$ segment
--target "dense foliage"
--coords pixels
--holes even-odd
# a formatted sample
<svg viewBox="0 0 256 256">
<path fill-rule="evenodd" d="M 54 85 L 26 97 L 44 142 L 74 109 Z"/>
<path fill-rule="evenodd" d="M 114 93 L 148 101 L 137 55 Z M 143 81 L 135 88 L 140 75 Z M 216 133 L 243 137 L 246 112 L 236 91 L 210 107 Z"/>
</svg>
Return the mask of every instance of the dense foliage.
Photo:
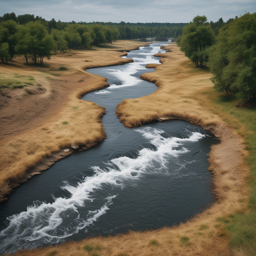
<svg viewBox="0 0 256 256">
<path fill-rule="evenodd" d="M 256 20 L 256 13 L 252 14 L 248 13 L 236 19 L 222 28 L 219 33 L 216 44 L 210 49 L 210 59 L 209 64 L 211 71 L 213 74 L 213 79 L 214 87 L 219 91 L 225 91 L 227 94 L 232 93 L 238 93 L 240 97 L 246 100 L 249 100 L 256 97 Z"/>
<path fill-rule="evenodd" d="M 192 62 L 201 67 L 202 67 L 204 62 L 205 64 L 208 60 L 208 54 L 207 50 L 210 46 L 214 44 L 215 40 L 215 34 L 211 26 L 206 24 L 207 18 L 204 16 L 196 16 L 191 23 L 184 27 L 184 31 L 183 32 L 182 37 L 179 43 L 182 51 L 184 51 L 186 56 L 191 59 Z"/>
<path fill-rule="evenodd" d="M 222 19 L 215 23 L 207 23 L 207 18 L 204 16 L 196 16 L 191 23 L 184 27 L 183 33 L 181 37 L 177 38 L 177 42 L 186 56 L 190 58 L 192 62 L 201 67 L 206 64 L 211 69 L 213 76 L 212 80 L 216 89 L 227 94 L 233 93 L 246 101 L 256 98 L 256 17 L 256 13 L 252 14 L 247 13 L 239 18 L 231 19 L 225 24 Z"/>
<path fill-rule="evenodd" d="M 15 13 L 6 13 L 0 19 L 0 57 L 2 62 L 6 63 L 13 58 L 15 54 L 24 56 L 27 64 L 30 57 L 34 63 L 43 63 L 44 57 L 49 57 L 53 51 L 59 51 L 63 53 L 68 49 L 87 49 L 93 46 L 99 46 L 103 44 L 110 43 L 118 39 L 144 39 L 150 37 L 156 38 L 158 40 L 166 40 L 169 38 L 175 38 L 182 34 L 184 24 L 180 23 L 175 24 L 167 23 L 127 23 L 123 22 L 117 23 L 87 23 L 81 22 L 77 23 L 73 21 L 69 23 L 53 20 L 47 21 L 41 17 L 28 14 L 16 16 Z"/>
</svg>

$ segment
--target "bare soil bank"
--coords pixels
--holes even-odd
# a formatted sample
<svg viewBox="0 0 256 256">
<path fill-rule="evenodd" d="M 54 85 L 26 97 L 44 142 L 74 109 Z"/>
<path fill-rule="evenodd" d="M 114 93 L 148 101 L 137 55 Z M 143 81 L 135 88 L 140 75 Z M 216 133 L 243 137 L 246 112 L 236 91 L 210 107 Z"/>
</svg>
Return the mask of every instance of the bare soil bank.
<svg viewBox="0 0 256 256">
<path fill-rule="evenodd" d="M 20 89 L 3 89 L 0 93 L 0 116 L 1 120 L 0 139 L 0 167 L 0 201 L 5 200 L 7 195 L 11 192 L 13 188 L 24 182 L 32 176 L 45 170 L 57 160 L 69 154 L 74 150 L 82 150 L 92 147 L 102 141 L 106 136 L 100 118 L 105 113 L 105 109 L 96 104 L 78 99 L 83 95 L 91 91 L 100 89 L 108 85 L 105 78 L 95 76 L 87 73 L 85 69 L 93 67 L 123 64 L 132 61 L 131 59 L 124 59 L 120 57 L 126 54 L 123 50 L 131 50 L 146 44 L 136 41 L 118 41 L 104 48 L 95 48 L 91 50 L 77 51 L 71 51 L 65 54 L 60 54 L 53 56 L 44 67 L 26 66 L 23 58 L 17 58 L 9 65 L 1 64 L 1 70 L 10 80 L 16 76 L 30 75 L 34 78 L 33 84 Z M 59 67 L 66 67 L 67 71 L 60 71 Z"/>
<path fill-rule="evenodd" d="M 134 127 L 155 120 L 183 119 L 202 126 L 220 138 L 221 143 L 212 147 L 210 154 L 210 165 L 209 169 L 213 175 L 213 188 L 218 200 L 210 208 L 196 216 L 187 222 L 172 228 L 164 228 L 159 230 L 146 232 L 131 232 L 125 235 L 104 238 L 100 237 L 85 240 L 78 242 L 69 242 L 58 246 L 19 252 L 15 255 L 93 255 L 148 255 L 231 255 L 232 253 L 228 245 L 227 234 L 224 229 L 225 221 L 232 217 L 233 213 L 245 210 L 248 201 L 246 178 L 248 174 L 248 169 L 244 162 L 245 151 L 243 145 L 243 140 L 215 114 L 204 108 L 203 102 L 197 96 L 200 91 L 213 87 L 210 81 L 211 74 L 207 71 L 196 69 L 175 44 L 166 47 L 170 52 L 161 55 L 162 65 L 154 65 L 157 71 L 142 75 L 142 78 L 155 83 L 159 87 L 157 91 L 150 95 L 136 99 L 125 100 L 117 107 L 117 114 L 126 127 Z"/>
</svg>

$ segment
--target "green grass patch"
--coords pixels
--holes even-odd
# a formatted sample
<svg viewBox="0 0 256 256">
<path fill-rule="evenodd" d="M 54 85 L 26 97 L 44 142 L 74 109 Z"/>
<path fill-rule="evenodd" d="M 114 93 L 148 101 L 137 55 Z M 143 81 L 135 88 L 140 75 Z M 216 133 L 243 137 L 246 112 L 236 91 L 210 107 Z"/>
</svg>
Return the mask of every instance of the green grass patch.
<svg viewBox="0 0 256 256">
<path fill-rule="evenodd" d="M 7 73 L 2 73 L 1 71 L 0 76 L 0 89 L 7 88 L 13 89 L 26 87 L 26 86 L 34 84 L 35 78 L 31 76 L 22 75 Z"/>
<path fill-rule="evenodd" d="M 32 95 L 33 93 L 30 89 L 26 88 L 25 87 L 25 91 L 29 94 Z"/>
<path fill-rule="evenodd" d="M 62 124 L 63 125 L 67 125 L 69 123 L 67 121 L 63 121 Z"/>
<path fill-rule="evenodd" d="M 200 226 L 199 230 L 204 230 L 209 228 L 208 225 L 204 225 L 204 224 Z"/>
<path fill-rule="evenodd" d="M 189 240 L 189 238 L 185 236 L 181 237 L 181 240 L 180 240 L 182 244 L 187 244 Z"/>
<path fill-rule="evenodd" d="M 232 217 L 232 221 L 227 219 L 221 218 L 217 219 L 217 221 L 224 223 L 228 232 L 230 236 L 230 245 L 233 247 L 242 248 L 249 255 L 256 255 L 256 106 L 248 108 L 239 106 L 239 100 L 234 96 L 230 97 L 222 96 L 216 97 L 216 92 L 213 91 L 208 93 L 211 98 L 213 95 L 213 103 L 220 107 L 220 110 L 234 117 L 239 122 L 235 122 L 227 117 L 225 121 L 235 129 L 237 129 L 240 134 L 242 134 L 245 140 L 246 148 L 249 152 L 249 155 L 246 159 L 250 169 L 250 177 L 249 181 L 250 191 L 249 206 L 248 204 L 249 211 L 245 213 L 234 214 Z"/>
<path fill-rule="evenodd" d="M 59 251 L 55 250 L 50 252 L 46 255 L 49 256 L 54 256 L 58 254 L 58 252 Z"/>
<path fill-rule="evenodd" d="M 149 244 L 151 246 L 159 246 L 159 242 L 155 239 L 154 239 L 150 241 Z"/>
<path fill-rule="evenodd" d="M 98 245 L 93 246 L 88 244 L 86 245 L 84 245 L 83 249 L 88 252 L 90 252 L 92 256 L 98 256 L 98 252 L 101 251 L 101 247 Z"/>
<path fill-rule="evenodd" d="M 94 247 L 88 244 L 83 247 L 84 250 L 89 252 L 93 251 Z"/>
<path fill-rule="evenodd" d="M 58 70 L 64 71 L 69 69 L 63 66 L 62 66 L 58 68 L 60 69 Z"/>
</svg>

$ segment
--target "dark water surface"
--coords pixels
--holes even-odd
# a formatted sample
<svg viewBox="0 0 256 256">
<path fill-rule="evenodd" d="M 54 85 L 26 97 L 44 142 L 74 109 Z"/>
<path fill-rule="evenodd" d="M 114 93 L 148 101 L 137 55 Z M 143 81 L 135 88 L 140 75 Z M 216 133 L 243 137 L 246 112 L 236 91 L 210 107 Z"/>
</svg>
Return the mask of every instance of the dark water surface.
<svg viewBox="0 0 256 256">
<path fill-rule="evenodd" d="M 119 66 L 92 69 L 88 72 L 107 77 L 110 87 L 99 91 L 87 94 L 83 99 L 95 102 L 100 105 L 105 107 L 107 113 L 102 119 L 107 138 L 102 144 L 92 149 L 74 154 L 58 162 L 46 171 L 30 180 L 13 191 L 8 201 L 0 206 L 0 253 L 16 251 L 22 249 L 48 245 L 69 240 L 77 240 L 92 236 L 124 233 L 130 230 L 146 230 L 155 229 L 185 221 L 206 208 L 214 201 L 214 196 L 211 192 L 211 177 L 207 161 L 211 145 L 218 143 L 217 139 L 210 133 L 197 126 L 182 121 L 156 122 L 133 129 L 125 128 L 119 121 L 115 114 L 116 106 L 124 99 L 135 98 L 150 94 L 158 88 L 153 84 L 142 80 L 138 77 L 144 73 L 153 71 L 155 69 L 146 69 L 145 65 L 149 63 L 159 63 L 159 59 L 152 55 L 164 51 L 159 48 L 162 43 L 156 43 L 148 47 L 142 47 L 138 50 L 129 52 L 128 58 L 133 58 L 134 62 Z"/>
</svg>

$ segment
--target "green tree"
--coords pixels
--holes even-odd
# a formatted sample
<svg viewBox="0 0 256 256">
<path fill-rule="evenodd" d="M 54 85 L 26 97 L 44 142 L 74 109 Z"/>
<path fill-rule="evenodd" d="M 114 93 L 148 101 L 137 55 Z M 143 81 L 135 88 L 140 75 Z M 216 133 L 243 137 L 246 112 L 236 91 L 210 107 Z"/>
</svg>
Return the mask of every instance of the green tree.
<svg viewBox="0 0 256 256">
<path fill-rule="evenodd" d="M 22 15 L 19 15 L 17 18 L 18 23 L 22 25 L 23 24 L 25 24 L 31 21 L 35 21 L 35 19 L 34 15 L 26 14 Z"/>
<path fill-rule="evenodd" d="M 48 22 L 49 31 L 51 31 L 52 27 L 53 28 L 55 29 L 57 25 L 57 23 L 54 18 Z"/>
<path fill-rule="evenodd" d="M 44 57 L 50 58 L 51 54 L 51 51 L 55 49 L 56 45 L 52 37 L 48 32 L 45 27 L 41 22 L 42 21 L 36 21 L 34 22 L 30 22 L 25 25 L 27 27 L 28 31 L 28 36 L 27 41 L 29 49 L 32 59 L 33 60 L 36 65 L 38 59 L 42 65 Z"/>
<path fill-rule="evenodd" d="M 88 30 L 88 32 L 84 32 L 82 36 L 82 41 L 84 48 L 91 48 L 93 40 L 91 36 L 91 34 Z"/>
<path fill-rule="evenodd" d="M 93 39 L 94 41 L 93 40 L 93 45 L 98 46 L 101 44 L 102 44 L 106 43 L 106 39 L 105 35 L 103 31 L 103 26 L 98 24 L 94 24 L 92 28 L 95 35 L 95 38 Z"/>
<path fill-rule="evenodd" d="M 104 32 L 107 44 L 108 43 L 112 43 L 112 42 L 114 39 L 113 31 L 112 31 L 111 27 L 107 26 L 104 27 Z"/>
<path fill-rule="evenodd" d="M 196 15 L 198 16 L 194 17 L 193 22 L 196 26 L 201 26 L 206 24 L 207 20 L 206 16 L 202 16 Z"/>
<path fill-rule="evenodd" d="M 15 48 L 17 41 L 17 35 L 16 37 L 17 29 L 17 24 L 15 21 L 11 20 L 9 20 L 2 22 L 0 25 L 0 44 L 7 43 L 8 43 L 9 47 L 9 54 L 11 59 L 14 57 L 15 53 Z"/>
<path fill-rule="evenodd" d="M 240 97 L 245 100 L 249 100 L 256 97 L 256 20 L 256 13 L 252 14 L 247 13 L 239 18 L 235 19 L 220 29 L 220 30 L 216 45 L 212 47 L 210 51 L 209 64 L 213 76 L 212 80 L 216 89 L 220 91 L 224 91 L 227 93 L 239 93 Z"/>
<path fill-rule="evenodd" d="M 65 29 L 65 38 L 68 43 L 69 48 L 77 48 L 81 47 L 82 39 L 79 33 L 76 29 L 77 29 L 77 24 L 69 24 Z"/>
<path fill-rule="evenodd" d="M 4 42 L 6 43 L 1 43 L 0 46 L 0 57 L 2 62 L 7 64 L 7 61 L 10 60 L 9 47 L 8 43 Z"/>
<path fill-rule="evenodd" d="M 210 25 L 206 25 L 207 18 L 204 16 L 196 16 L 191 23 L 184 27 L 183 33 L 180 42 L 180 46 L 182 51 L 184 51 L 186 56 L 191 59 L 192 62 L 201 67 L 208 61 L 208 53 L 207 49 L 212 45 L 214 44 L 215 40 L 215 35 Z"/>
<path fill-rule="evenodd" d="M 3 21 L 12 20 L 17 21 L 17 18 L 15 13 L 13 12 L 11 13 L 7 13 L 3 15 Z"/>
<path fill-rule="evenodd" d="M 52 29 L 51 32 L 51 34 L 56 44 L 56 53 L 57 51 L 58 50 L 63 53 L 68 49 L 68 43 L 65 39 L 65 35 L 64 31 L 60 31 L 56 29 Z"/>
<path fill-rule="evenodd" d="M 24 26 L 25 25 L 21 25 L 19 26 L 18 27 L 17 37 L 18 41 L 17 44 L 15 48 L 17 54 L 22 55 L 24 55 L 27 65 L 28 63 L 28 57 L 30 53 L 30 37 L 28 27 Z"/>
</svg>

